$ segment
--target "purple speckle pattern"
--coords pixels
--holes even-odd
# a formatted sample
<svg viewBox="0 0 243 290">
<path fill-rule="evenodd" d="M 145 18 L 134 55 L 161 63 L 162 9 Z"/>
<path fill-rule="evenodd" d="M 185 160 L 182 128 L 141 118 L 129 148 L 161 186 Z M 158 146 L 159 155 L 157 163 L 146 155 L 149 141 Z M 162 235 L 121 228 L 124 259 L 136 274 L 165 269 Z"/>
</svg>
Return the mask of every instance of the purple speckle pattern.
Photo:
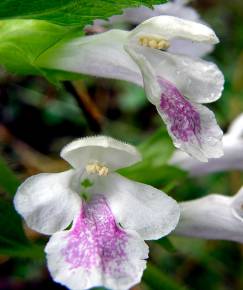
<svg viewBox="0 0 243 290">
<path fill-rule="evenodd" d="M 72 229 L 67 237 L 67 243 L 62 252 L 65 258 L 65 261 L 70 265 L 70 269 L 82 268 L 88 271 L 98 267 L 104 274 L 111 275 L 115 278 L 118 278 L 124 275 L 122 265 L 128 258 L 126 254 L 126 248 L 128 240 L 128 237 L 125 231 L 118 227 L 111 211 L 103 195 L 95 195 L 90 202 L 83 202 L 83 203 L 81 212 Z"/>
<path fill-rule="evenodd" d="M 194 108 L 192 104 L 180 93 L 176 87 L 166 80 L 158 77 L 158 81 L 162 89 L 160 101 L 160 109 L 169 121 L 170 123 L 170 129 L 173 135 L 178 139 L 184 142 L 189 141 L 192 137 L 196 137 L 197 140 L 199 140 L 201 129 L 201 125 L 200 116 L 198 112 Z"/>
</svg>

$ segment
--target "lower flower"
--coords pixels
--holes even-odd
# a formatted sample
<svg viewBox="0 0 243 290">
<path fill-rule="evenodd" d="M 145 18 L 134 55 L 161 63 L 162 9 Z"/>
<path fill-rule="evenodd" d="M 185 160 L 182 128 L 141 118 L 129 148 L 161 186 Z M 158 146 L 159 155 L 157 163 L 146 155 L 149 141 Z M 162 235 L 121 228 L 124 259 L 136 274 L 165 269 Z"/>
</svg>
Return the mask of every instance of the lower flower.
<svg viewBox="0 0 243 290">
<path fill-rule="evenodd" d="M 179 206 L 174 200 L 161 191 L 147 185 L 129 180 L 112 171 L 119 168 L 128 166 L 140 160 L 140 155 L 133 146 L 118 141 L 108 137 L 101 136 L 79 139 L 69 144 L 61 151 L 61 156 L 75 168 L 65 172 L 52 174 L 40 174 L 29 178 L 19 187 L 14 200 L 16 210 L 22 215 L 29 226 L 42 233 L 52 235 L 45 249 L 49 270 L 53 279 L 71 289 L 80 290 L 100 286 L 118 290 L 128 289 L 140 281 L 145 268 L 148 255 L 148 247 L 144 241 L 158 239 L 170 233 L 177 225 L 179 218 Z M 67 229 L 72 224 L 71 228 Z"/>
</svg>

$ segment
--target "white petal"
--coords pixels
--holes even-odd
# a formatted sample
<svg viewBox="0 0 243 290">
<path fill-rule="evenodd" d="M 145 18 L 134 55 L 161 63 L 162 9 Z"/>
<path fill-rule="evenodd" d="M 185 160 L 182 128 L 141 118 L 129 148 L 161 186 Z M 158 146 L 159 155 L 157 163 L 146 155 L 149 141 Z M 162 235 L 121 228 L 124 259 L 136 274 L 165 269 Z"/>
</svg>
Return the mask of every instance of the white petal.
<svg viewBox="0 0 243 290">
<path fill-rule="evenodd" d="M 237 138 L 238 136 L 238 138 L 243 137 L 243 114 L 241 114 L 233 121 L 228 130 L 228 134 L 233 138 Z"/>
<path fill-rule="evenodd" d="M 71 189 L 71 180 L 75 171 L 70 170 L 60 173 L 51 174 L 43 173 L 28 178 L 18 189 L 14 199 L 14 204 L 16 209 L 23 217 L 29 227 L 44 234 L 50 234 L 66 228 L 72 221 L 80 206 L 80 197 Z"/>
<path fill-rule="evenodd" d="M 205 56 L 207 54 L 208 54 L 213 51 L 214 47 L 214 45 L 206 43 L 200 42 L 194 42 L 189 40 L 181 39 L 176 39 L 176 38 L 171 40 L 170 46 L 167 51 L 171 53 L 184 55 L 197 58 Z"/>
<path fill-rule="evenodd" d="M 166 124 L 168 132 L 173 140 L 175 146 L 186 152 L 195 158 L 201 161 L 206 161 L 210 158 L 217 158 L 223 156 L 222 145 L 222 139 L 223 133 L 217 124 L 214 114 L 207 108 L 199 104 L 191 103 L 182 96 L 176 88 L 172 87 L 168 82 L 168 88 L 161 96 L 161 101 L 157 109 L 160 115 Z M 166 83 L 163 81 L 165 86 Z"/>
<path fill-rule="evenodd" d="M 53 235 L 47 245 L 45 250 L 47 254 L 48 268 L 54 280 L 64 285 L 73 290 L 77 290 L 88 289 L 97 286 L 103 286 L 111 289 L 122 290 L 126 290 L 139 282 L 146 265 L 145 259 L 148 257 L 148 247 L 140 237 L 134 231 L 125 231 L 116 224 L 113 216 L 103 196 L 95 196 L 93 200 L 84 205 L 71 230 L 67 231 L 59 232 Z"/>
<path fill-rule="evenodd" d="M 243 224 L 243 186 L 234 197 L 231 204 L 233 213 L 237 219 L 238 218 Z"/>
<path fill-rule="evenodd" d="M 187 154 L 181 151 L 176 150 L 171 159 L 169 163 L 177 166 L 189 172 L 190 176 L 201 176 L 215 172 L 221 172 L 233 170 L 243 170 L 243 139 L 237 139 L 229 135 L 231 134 L 227 134 L 223 136 L 223 149 L 224 155 L 219 158 L 213 159 L 209 159 L 207 163 L 203 163 L 191 157 Z"/>
<path fill-rule="evenodd" d="M 140 66 L 142 70 L 144 79 L 144 84 L 147 96 L 151 103 L 155 104 L 160 115 L 166 124 L 169 133 L 173 140 L 175 146 L 201 161 L 206 161 L 210 158 L 217 158 L 223 155 L 222 146 L 222 138 L 223 134 L 221 130 L 218 126 L 213 113 L 208 109 L 200 104 L 192 103 L 184 97 L 178 89 L 173 84 L 169 82 L 154 71 L 150 61 L 149 63 L 143 54 L 138 53 L 138 49 L 135 50 L 133 46 L 126 46 L 126 48 L 129 53 Z"/>
<path fill-rule="evenodd" d="M 93 137 L 87 137 L 78 139 L 70 143 L 63 148 L 60 155 L 64 159 L 68 162 L 75 168 L 81 168 L 88 164 L 93 162 L 97 162 L 106 165 L 109 169 L 114 170 L 134 164 L 141 160 L 141 156 L 134 146 L 128 144 L 106 136 L 97 136 Z"/>
<path fill-rule="evenodd" d="M 122 45 L 125 43 L 128 33 L 127 31 L 117 30 L 111 30 L 107 32 L 95 35 L 75 38 L 68 41 L 60 42 L 42 54 L 36 61 L 36 65 L 37 65 L 43 68 L 56 69 L 71 72 L 84 74 L 115 79 L 127 80 L 142 86 L 142 77 L 138 67 L 124 50 Z"/>
<path fill-rule="evenodd" d="M 236 241 L 243 243 L 243 227 L 242 208 L 240 209 L 242 202 L 242 190 L 240 195 L 236 196 L 236 200 L 230 197 L 214 194 L 198 199 L 191 201 L 180 203 L 181 211 L 181 217 L 178 225 L 174 233 L 179 235 L 197 237 L 207 239 L 219 239 Z M 237 200 L 237 211 L 241 209 L 241 217 L 239 214 L 235 215 L 235 203 Z M 241 203 L 238 203 L 237 198 L 240 198 Z M 233 200 L 233 206 L 231 205 Z"/>
<path fill-rule="evenodd" d="M 150 102 L 155 105 L 158 104 L 161 90 L 161 88 L 157 80 L 157 76 L 152 63 L 146 58 L 147 56 L 143 53 L 148 51 L 150 55 L 151 53 L 151 49 L 148 49 L 144 47 L 135 46 L 128 44 L 127 43 L 124 47 L 131 57 L 139 66 L 141 70 L 143 77 L 143 83 L 147 97 Z M 152 50 L 152 54 L 155 50 Z"/>
<path fill-rule="evenodd" d="M 93 23 L 93 27 L 100 26 L 106 27 L 110 25 L 111 27 L 122 26 L 120 25 L 127 26 L 130 24 L 137 25 L 146 20 L 152 17 L 162 15 L 169 15 L 173 16 L 202 23 L 204 24 L 196 10 L 191 7 L 184 6 L 187 4 L 180 1 L 173 1 L 175 2 L 170 2 L 159 5 L 154 5 L 152 10 L 144 6 L 133 8 L 124 9 L 124 13 L 121 15 L 115 15 L 110 17 L 108 21 L 100 20 L 95 20 Z M 182 54 L 190 56 L 200 57 L 212 51 L 214 47 L 212 44 L 205 43 L 199 42 L 194 42 L 190 40 L 184 39 L 175 39 L 170 40 L 170 46 L 168 50 L 169 52 Z"/>
<path fill-rule="evenodd" d="M 157 16 L 149 19 L 139 25 L 131 32 L 129 37 L 134 40 L 138 40 L 141 36 L 150 36 L 159 38 L 163 38 L 169 40 L 175 38 L 189 39 L 195 41 L 209 43 L 213 44 L 218 43 L 218 39 L 213 30 L 205 25 L 195 22 L 179 18 L 172 16 L 168 16 L 165 15 L 161 16 Z"/>
<path fill-rule="evenodd" d="M 241 114 L 236 118 L 230 126 L 227 133 L 223 137 L 222 141 L 223 145 L 223 150 L 224 154 L 222 157 L 215 159 L 211 159 L 206 163 L 202 163 L 183 152 L 178 150 L 175 151 L 169 163 L 177 166 L 189 172 L 191 176 L 200 176 L 211 173 L 216 172 L 220 172 L 234 170 L 243 170 L 243 138 L 241 138 L 243 131 L 243 115 Z"/>
<path fill-rule="evenodd" d="M 223 75 L 216 65 L 213 63 L 180 55 L 176 55 L 142 46 L 131 46 L 128 48 L 126 47 L 136 63 L 138 64 L 144 76 L 145 87 L 146 89 L 146 71 L 148 71 L 148 64 L 152 70 L 154 75 L 164 78 L 174 84 L 183 95 L 198 103 L 206 103 L 215 101 L 221 96 L 224 83 L 224 79 Z M 153 82 L 158 81 L 155 77 Z M 158 95 L 156 99 L 160 99 Z"/>
<path fill-rule="evenodd" d="M 158 239 L 170 233 L 175 227 L 178 222 L 179 216 L 179 209 L 177 203 L 170 197 L 161 191 L 151 186 L 129 180 L 117 174 L 111 174 L 106 177 L 100 179 L 95 184 L 93 190 L 97 193 L 101 193 L 105 195 L 108 203 L 117 222 L 121 224 L 124 229 L 129 229 L 137 231 L 142 238 L 146 240 L 154 239 Z"/>
<path fill-rule="evenodd" d="M 177 38 L 175 38 L 170 41 L 170 46 L 167 51 L 177 54 L 181 54 L 193 57 L 201 57 L 209 53 L 213 50 L 214 46 L 212 44 L 200 42 L 190 41 L 192 40 Z M 196 10 L 190 7 L 184 5 L 188 4 L 183 1 L 178 1 L 170 2 L 160 5 L 155 5 L 154 8 L 156 12 L 162 14 L 166 15 L 170 15 L 189 20 L 202 23 L 209 26 L 201 20 L 199 15 Z"/>
</svg>

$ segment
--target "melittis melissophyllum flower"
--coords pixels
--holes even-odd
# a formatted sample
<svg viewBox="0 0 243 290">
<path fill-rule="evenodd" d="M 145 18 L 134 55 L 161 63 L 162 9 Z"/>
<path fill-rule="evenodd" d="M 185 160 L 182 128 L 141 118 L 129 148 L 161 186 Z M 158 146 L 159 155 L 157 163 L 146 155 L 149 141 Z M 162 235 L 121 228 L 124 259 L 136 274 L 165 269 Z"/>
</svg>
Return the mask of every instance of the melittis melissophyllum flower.
<svg viewBox="0 0 243 290">
<path fill-rule="evenodd" d="M 54 280 L 72 289 L 79 290 L 99 286 L 104 286 L 110 289 L 126 289 L 139 282 L 146 265 L 146 259 L 148 255 L 148 247 L 144 241 L 158 239 L 168 234 L 176 227 L 179 217 L 179 206 L 174 200 L 161 191 L 147 185 L 133 181 L 123 177 L 114 171 L 138 162 L 141 158 L 139 152 L 132 146 L 108 137 L 99 136 L 79 139 L 67 145 L 61 152 L 61 157 L 71 164 L 73 169 L 61 173 L 41 174 L 30 177 L 19 187 L 14 200 L 15 208 L 24 218 L 29 227 L 44 234 L 52 235 L 45 249 L 49 270 Z"/>
<path fill-rule="evenodd" d="M 217 172 L 235 170 L 243 170 L 243 113 L 233 121 L 227 132 L 223 137 L 223 148 L 224 154 L 222 157 L 215 159 L 211 159 L 206 163 L 202 163 L 192 158 L 187 154 L 181 151 L 176 150 L 171 159 L 169 163 L 189 172 L 191 176 L 199 176 L 208 174 L 213 172 Z"/>
<path fill-rule="evenodd" d="M 55 69 L 130 81 L 145 87 L 146 94 L 150 102 L 156 106 L 157 110 L 167 126 L 168 131 L 173 140 L 175 146 L 188 153 L 192 156 L 202 161 L 206 161 L 210 158 L 220 157 L 222 153 L 222 132 L 218 126 L 213 113 L 200 103 L 214 102 L 220 97 L 223 87 L 224 79 L 222 74 L 215 64 L 196 58 L 183 55 L 183 51 L 174 50 L 174 40 L 181 39 L 188 42 L 193 46 L 194 43 L 202 43 L 215 44 L 219 40 L 212 29 L 202 24 L 170 16 L 157 16 L 144 22 L 131 31 L 113 30 L 100 34 L 76 38 L 58 43 L 40 56 L 36 61 L 36 65 L 46 68 Z"/>
<path fill-rule="evenodd" d="M 221 194 L 213 194 L 194 200 L 180 203 L 181 213 L 180 221 L 175 231 L 175 234 L 186 236 L 208 239 L 212 239 L 229 240 L 243 243 L 243 186 L 236 195 L 232 197 L 220 195 Z"/>
<path fill-rule="evenodd" d="M 152 9 L 145 6 L 136 7 L 124 9 L 123 14 L 111 16 L 107 21 L 105 20 L 98 19 L 93 22 L 93 25 L 86 26 L 85 31 L 92 33 L 93 32 L 97 31 L 98 33 L 105 29 L 125 27 L 129 29 L 132 26 L 137 25 L 146 20 L 153 17 L 163 15 L 168 15 L 175 16 L 180 18 L 202 23 L 207 25 L 207 23 L 202 20 L 199 15 L 195 9 L 187 5 L 189 1 L 185 0 L 175 0 L 173 1 L 169 1 L 166 3 L 158 5 L 153 5 Z M 173 43 L 168 50 L 173 49 L 173 52 L 184 54 L 191 56 L 201 57 L 205 55 L 213 50 L 214 46 L 213 44 L 197 42 L 192 44 L 186 40 L 182 39 L 174 39 L 170 41 Z"/>
</svg>

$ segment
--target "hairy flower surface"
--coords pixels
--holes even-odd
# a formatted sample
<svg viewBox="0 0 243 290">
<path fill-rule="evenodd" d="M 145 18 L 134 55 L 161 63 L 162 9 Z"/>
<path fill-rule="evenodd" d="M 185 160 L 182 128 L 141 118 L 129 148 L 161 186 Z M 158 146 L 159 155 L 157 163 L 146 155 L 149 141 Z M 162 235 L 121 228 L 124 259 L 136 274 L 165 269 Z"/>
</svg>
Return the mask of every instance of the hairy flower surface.
<svg viewBox="0 0 243 290">
<path fill-rule="evenodd" d="M 61 156 L 74 168 L 61 173 L 41 174 L 30 177 L 19 187 L 14 200 L 16 210 L 23 216 L 29 227 L 42 233 L 52 235 L 45 249 L 49 270 L 54 280 L 72 289 L 82 290 L 97 286 L 104 286 L 110 289 L 127 289 L 140 281 L 148 255 L 148 247 L 144 240 L 158 239 L 168 234 L 176 227 L 179 217 L 179 206 L 174 200 L 161 191 L 147 185 L 129 180 L 114 172 L 116 169 L 128 166 L 141 160 L 139 152 L 132 146 L 105 136 L 84 138 L 74 141 L 62 149 Z M 66 228 L 71 225 L 70 229 Z"/>
<path fill-rule="evenodd" d="M 211 28 L 199 23 L 170 16 L 158 16 L 147 20 L 139 25 L 133 31 L 113 30 L 95 35 L 66 40 L 49 49 L 36 60 L 36 64 L 44 68 L 56 69 L 98 76 L 130 81 L 144 87 L 149 101 L 155 105 L 160 115 L 166 124 L 169 133 L 173 140 L 175 146 L 201 161 L 206 161 L 210 158 L 216 158 L 222 156 L 222 132 L 218 126 L 213 113 L 200 103 L 209 103 L 218 99 L 221 95 L 223 87 L 224 79 L 222 74 L 215 64 L 185 55 L 182 50 L 178 52 L 169 52 L 169 48 L 173 49 L 174 41 L 182 39 L 190 42 L 192 47 L 198 43 L 214 44 L 218 42 L 218 38 Z"/>
<path fill-rule="evenodd" d="M 197 238 L 211 239 L 230 240 L 243 243 L 243 186 L 236 195 L 232 197 L 220 195 L 221 194 L 213 194 L 194 200 L 180 203 L 181 211 L 181 216 L 180 221 L 175 231 L 175 234 L 184 236 L 199 237 Z"/>
<path fill-rule="evenodd" d="M 206 22 L 201 19 L 200 16 L 194 8 L 188 6 L 187 3 L 190 1 L 180 0 L 176 0 L 172 1 L 169 1 L 166 3 L 158 5 L 153 5 L 153 8 L 149 8 L 145 6 L 136 7 L 124 9 L 123 15 L 115 15 L 110 17 L 107 21 L 105 20 L 98 19 L 93 22 L 93 25 L 87 25 L 85 31 L 90 32 L 98 32 L 96 33 L 104 32 L 104 29 L 119 28 L 123 27 L 128 29 L 132 26 L 137 25 L 146 20 L 153 17 L 163 15 L 168 15 L 177 17 L 193 21 L 202 23 L 209 26 Z M 181 53 L 185 55 L 199 57 L 203 56 L 209 53 L 213 50 L 214 46 L 213 44 L 199 42 L 195 43 L 192 43 L 186 39 L 173 39 L 171 45 L 168 49 L 169 52 L 176 53 Z"/>
<path fill-rule="evenodd" d="M 211 159 L 206 163 L 201 163 L 194 159 L 184 152 L 176 150 L 171 159 L 169 163 L 177 166 L 189 172 L 191 176 L 198 176 L 205 175 L 210 173 L 234 170 L 243 170 L 243 113 L 234 120 L 229 128 L 228 132 L 223 136 L 223 148 L 224 154 L 222 157 L 215 159 Z"/>
</svg>

